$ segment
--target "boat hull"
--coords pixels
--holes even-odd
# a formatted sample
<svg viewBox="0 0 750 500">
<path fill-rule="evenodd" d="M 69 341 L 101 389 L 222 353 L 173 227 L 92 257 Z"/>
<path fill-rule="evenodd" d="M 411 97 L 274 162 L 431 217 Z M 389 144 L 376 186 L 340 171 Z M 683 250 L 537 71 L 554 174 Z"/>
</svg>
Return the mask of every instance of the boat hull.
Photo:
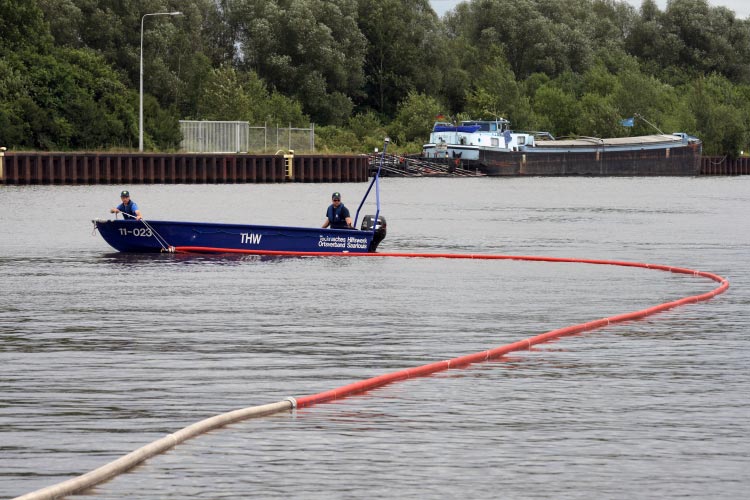
<svg viewBox="0 0 750 500">
<path fill-rule="evenodd" d="M 214 252 L 224 250 L 230 251 L 277 252 L 287 252 L 364 253 L 375 250 L 372 246 L 374 233 L 370 231 L 270 226 L 190 222 L 170 221 L 155 221 L 111 220 L 93 220 L 94 225 L 106 242 L 115 249 L 122 252 L 146 253 L 163 251 L 171 247 L 190 247 L 194 249 L 207 248 Z"/>
<path fill-rule="evenodd" d="M 490 149 L 457 147 L 454 154 L 453 148 L 449 146 L 448 154 L 442 153 L 436 154 L 426 149 L 424 157 L 459 164 L 465 167 L 474 168 L 489 176 L 570 176 L 574 175 L 589 176 L 695 176 L 700 175 L 701 145 L 693 143 L 660 149 L 631 149 L 588 151 L 547 151 L 536 148 L 523 151 L 499 151 Z"/>
<path fill-rule="evenodd" d="M 479 170 L 490 176 L 569 176 L 573 175 L 590 176 L 696 176 L 700 174 L 701 144 L 688 144 L 669 148 L 659 149 L 550 152 L 545 151 L 501 152 L 480 149 L 478 163 Z"/>
</svg>

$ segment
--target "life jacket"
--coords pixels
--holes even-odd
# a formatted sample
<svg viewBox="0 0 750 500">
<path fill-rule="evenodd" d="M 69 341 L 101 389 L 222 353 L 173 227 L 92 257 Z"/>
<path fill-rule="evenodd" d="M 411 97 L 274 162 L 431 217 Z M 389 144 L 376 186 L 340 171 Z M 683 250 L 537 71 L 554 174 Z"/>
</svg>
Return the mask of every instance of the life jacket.
<svg viewBox="0 0 750 500">
<path fill-rule="evenodd" d="M 123 215 L 124 220 L 135 220 L 136 215 L 135 211 L 138 210 L 137 205 L 131 200 L 127 205 L 123 203 L 119 206 L 123 207 L 120 209 L 122 213 L 128 215 Z"/>
<path fill-rule="evenodd" d="M 347 229 L 348 227 L 346 220 L 346 216 L 342 216 L 343 213 L 349 214 L 343 203 L 337 208 L 331 205 L 328 210 L 328 218 L 330 223 L 330 227 L 334 229 Z"/>
</svg>

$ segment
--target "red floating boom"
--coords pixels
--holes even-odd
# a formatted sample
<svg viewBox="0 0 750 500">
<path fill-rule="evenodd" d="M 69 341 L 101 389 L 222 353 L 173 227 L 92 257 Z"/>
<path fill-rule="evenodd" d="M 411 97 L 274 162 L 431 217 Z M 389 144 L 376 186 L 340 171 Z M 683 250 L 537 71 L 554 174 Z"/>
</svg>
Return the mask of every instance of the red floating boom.
<svg viewBox="0 0 750 500">
<path fill-rule="evenodd" d="M 175 252 L 238 253 L 262 255 L 297 256 L 392 257 L 514 260 L 609 265 L 645 268 L 704 277 L 720 283 L 718 287 L 704 294 L 687 297 L 641 310 L 600 319 L 551 331 L 506 345 L 480 352 L 399 371 L 357 382 L 335 389 L 308 396 L 287 399 L 275 403 L 236 410 L 207 418 L 166 436 L 85 474 L 21 496 L 17 500 L 48 500 L 86 490 L 132 468 L 138 464 L 187 440 L 232 423 L 290 410 L 295 407 L 300 408 L 365 392 L 399 380 L 428 375 L 440 371 L 498 358 L 510 352 L 529 349 L 533 345 L 543 343 L 553 339 L 595 329 L 611 324 L 640 318 L 684 304 L 707 300 L 726 291 L 730 285 L 727 280 L 715 274 L 683 268 L 618 261 L 529 256 L 470 254 L 384 253 L 349 253 L 335 254 L 319 252 L 294 252 L 239 250 L 199 247 L 176 247 Z"/>
<path fill-rule="evenodd" d="M 685 268 L 621 261 L 532 256 L 473 254 L 425 253 L 347 253 L 335 254 L 319 252 L 283 252 L 240 250 L 228 250 L 215 248 L 193 247 L 176 247 L 176 251 L 184 252 L 235 253 L 288 256 L 366 257 L 439 258 L 457 259 L 510 260 L 607 265 L 643 268 L 704 277 L 720 283 L 720 286 L 706 293 L 687 297 L 640 310 L 591 321 L 554 330 L 506 345 L 480 352 L 378 376 L 317 394 L 295 398 L 296 407 L 300 408 L 365 392 L 399 380 L 428 375 L 441 371 L 498 358 L 510 352 L 529 349 L 531 346 L 562 337 L 576 334 L 612 324 L 638 319 L 685 304 L 707 300 L 726 291 L 730 285 L 727 280 L 713 273 L 697 271 Z"/>
</svg>

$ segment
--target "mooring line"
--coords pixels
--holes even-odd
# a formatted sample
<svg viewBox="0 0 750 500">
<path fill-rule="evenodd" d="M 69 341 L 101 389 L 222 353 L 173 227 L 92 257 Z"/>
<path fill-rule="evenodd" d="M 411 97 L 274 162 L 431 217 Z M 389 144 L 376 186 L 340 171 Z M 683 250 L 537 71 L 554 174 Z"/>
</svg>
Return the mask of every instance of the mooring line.
<svg viewBox="0 0 750 500">
<path fill-rule="evenodd" d="M 712 273 L 677 267 L 621 261 L 534 256 L 467 254 L 389 253 L 358 253 L 336 254 L 321 252 L 267 252 L 263 251 L 214 249 L 203 247 L 177 247 L 178 252 L 215 252 L 289 256 L 442 258 L 498 260 L 516 260 L 540 262 L 575 263 L 637 267 L 702 277 L 718 282 L 719 286 L 706 293 L 686 297 L 629 313 L 620 314 L 554 330 L 512 343 L 476 353 L 389 373 L 316 394 L 299 397 L 291 397 L 279 402 L 231 411 L 202 420 L 142 447 L 118 459 L 80 476 L 22 495 L 14 500 L 40 500 L 53 499 L 83 491 L 125 472 L 147 459 L 162 453 L 187 440 L 232 423 L 314 405 L 359 394 L 402 380 L 430 375 L 443 370 L 465 367 L 472 364 L 499 358 L 513 351 L 530 350 L 531 346 L 559 338 L 601 328 L 608 325 L 641 318 L 683 305 L 708 300 L 726 291 L 730 284 L 725 278 Z"/>
</svg>

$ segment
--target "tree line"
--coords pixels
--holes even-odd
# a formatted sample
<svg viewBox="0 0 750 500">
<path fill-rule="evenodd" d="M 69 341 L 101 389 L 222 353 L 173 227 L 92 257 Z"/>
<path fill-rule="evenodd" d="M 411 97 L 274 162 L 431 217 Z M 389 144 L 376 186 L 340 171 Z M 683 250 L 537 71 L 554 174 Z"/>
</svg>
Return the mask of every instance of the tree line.
<svg viewBox="0 0 750 500">
<path fill-rule="evenodd" d="M 149 150 L 174 150 L 181 140 L 178 119 L 232 120 L 299 126 L 316 123 L 316 143 L 325 150 L 363 152 L 379 145 L 384 135 L 390 135 L 399 151 L 418 151 L 428 135 L 436 116 L 442 114 L 456 119 L 507 118 L 517 130 L 546 130 L 557 136 L 622 136 L 654 133 L 654 125 L 665 132 L 684 131 L 704 140 L 704 154 L 736 155 L 750 149 L 750 20 L 738 19 L 730 9 L 710 6 L 706 0 L 671 0 L 663 12 L 652 0 L 645 0 L 638 9 L 618 0 L 469 0 L 439 19 L 425 0 L 0 0 L 0 144 L 13 149 L 65 150 L 137 147 L 141 22 L 145 13 L 181 11 L 179 16 L 148 16 L 143 23 L 145 143 Z M 620 120 L 638 115 L 646 118 L 625 129 Z"/>
</svg>

